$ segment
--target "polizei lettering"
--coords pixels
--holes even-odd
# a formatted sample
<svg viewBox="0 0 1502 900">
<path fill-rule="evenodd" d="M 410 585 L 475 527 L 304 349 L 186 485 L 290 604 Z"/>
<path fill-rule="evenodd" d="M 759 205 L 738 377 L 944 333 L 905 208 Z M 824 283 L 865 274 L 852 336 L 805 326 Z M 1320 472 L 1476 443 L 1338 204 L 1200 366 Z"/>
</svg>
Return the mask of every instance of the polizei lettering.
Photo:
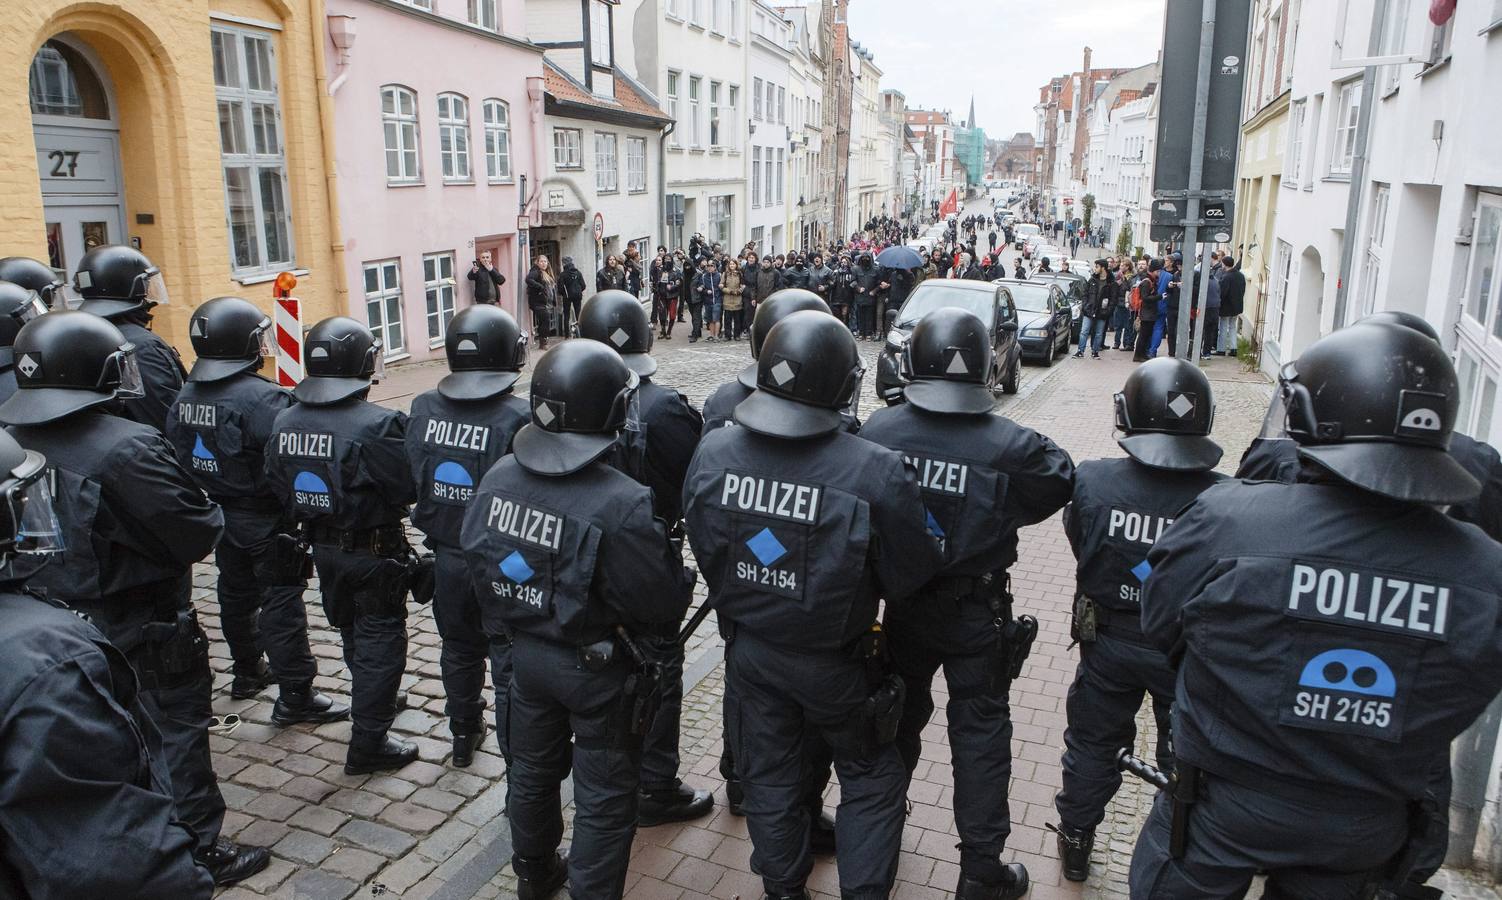
<svg viewBox="0 0 1502 900">
<path fill-rule="evenodd" d="M 1108 538 L 1120 538 L 1129 542 L 1152 545 L 1173 522 L 1173 518 L 1157 516 L 1112 507 L 1110 510 L 1108 522 Z"/>
<path fill-rule="evenodd" d="M 1288 593 L 1286 613 L 1299 617 L 1441 639 L 1445 636 L 1452 588 L 1389 576 L 1297 563 L 1293 567 Z"/>
<path fill-rule="evenodd" d="M 931 459 L 904 455 L 904 461 L 916 470 L 920 488 L 931 491 L 959 496 L 965 496 L 968 477 L 968 465 L 940 459 Z"/>
<path fill-rule="evenodd" d="M 821 492 L 819 487 L 726 472 L 720 502 L 722 507 L 757 513 L 796 522 L 811 524 L 816 523 Z"/>
<path fill-rule="evenodd" d="M 177 413 L 180 424 L 185 426 L 205 428 L 217 428 L 217 407 L 212 404 L 206 404 L 187 402 L 177 404 Z"/>
<path fill-rule="evenodd" d="M 427 443 L 450 448 L 483 452 L 487 451 L 490 434 L 490 427 L 436 419 L 428 419 L 423 439 Z"/>
<path fill-rule="evenodd" d="M 334 459 L 334 438 L 331 434 L 284 431 L 278 434 L 278 451 L 280 455 L 310 458 Z"/>
<path fill-rule="evenodd" d="M 494 497 L 491 501 L 487 517 L 487 526 L 508 537 L 556 552 L 560 547 L 563 518 L 555 514 L 535 509 L 506 498 Z"/>
</svg>

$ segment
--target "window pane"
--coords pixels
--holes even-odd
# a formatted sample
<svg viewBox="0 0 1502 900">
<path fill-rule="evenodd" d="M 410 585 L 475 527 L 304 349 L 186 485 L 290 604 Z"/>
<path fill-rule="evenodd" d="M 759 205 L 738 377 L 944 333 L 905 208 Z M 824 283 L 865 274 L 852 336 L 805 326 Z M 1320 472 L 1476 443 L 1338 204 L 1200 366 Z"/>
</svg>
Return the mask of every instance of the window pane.
<svg viewBox="0 0 1502 900">
<path fill-rule="evenodd" d="M 379 291 L 379 277 L 378 270 L 374 267 L 366 266 L 364 270 L 365 293 L 369 294 Z M 378 319 L 371 319 L 370 323 L 373 327 L 378 323 Z M 376 310 L 378 311 L 379 307 L 377 303 Z"/>
<path fill-rule="evenodd" d="M 259 268 L 261 264 L 260 250 L 256 232 L 255 209 L 250 170 L 244 167 L 228 167 L 224 172 L 230 234 L 235 268 Z"/>
<path fill-rule="evenodd" d="M 214 63 L 214 77 L 216 86 L 221 87 L 238 88 L 240 84 L 238 45 L 234 34 L 218 31 L 211 32 Z"/>
<path fill-rule="evenodd" d="M 255 139 L 255 153 L 275 156 L 281 151 L 278 138 L 275 107 L 269 104 L 253 104 L 251 108 L 251 117 L 252 129 Z"/>
<path fill-rule="evenodd" d="M 1502 230 L 1502 207 L 1487 204 L 1481 207 L 1475 242 L 1472 252 L 1472 270 L 1470 280 L 1470 296 L 1467 302 L 1467 311 L 1485 329 L 1491 305 L 1491 297 L 1493 290 L 1499 287 L 1494 273 L 1498 252 L 1499 234 Z"/>
<path fill-rule="evenodd" d="M 268 92 L 274 90 L 270 58 L 269 42 L 263 39 L 246 36 L 244 40 L 245 48 L 247 79 L 247 89 Z"/>
<path fill-rule="evenodd" d="M 234 101 L 220 100 L 218 106 L 222 154 L 242 154 L 248 151 L 244 129 L 243 104 Z"/>
<path fill-rule="evenodd" d="M 288 235 L 289 226 L 283 190 L 282 173 L 280 167 L 267 167 L 259 170 L 263 224 L 265 234 L 267 259 L 271 264 L 289 261 L 291 257 Z"/>
</svg>

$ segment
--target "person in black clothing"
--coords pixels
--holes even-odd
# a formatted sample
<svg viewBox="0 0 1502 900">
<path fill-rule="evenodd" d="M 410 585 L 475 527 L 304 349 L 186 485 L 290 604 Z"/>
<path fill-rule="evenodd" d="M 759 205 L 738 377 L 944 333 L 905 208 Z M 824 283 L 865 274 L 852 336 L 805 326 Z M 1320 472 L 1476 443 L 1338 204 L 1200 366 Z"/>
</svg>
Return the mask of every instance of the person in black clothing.
<svg viewBox="0 0 1502 900">
<path fill-rule="evenodd" d="M 1147 272 L 1139 277 L 1137 284 L 1139 299 L 1139 308 L 1137 312 L 1138 324 L 1133 358 L 1135 362 L 1144 362 L 1149 359 L 1153 348 L 1153 338 L 1159 313 L 1161 296 L 1157 287 L 1163 264 L 1161 259 L 1153 258 L 1149 264 Z"/>
<path fill-rule="evenodd" d="M 473 283 L 474 303 L 479 304 L 496 304 L 500 296 L 499 290 L 506 282 L 505 276 L 494 267 L 492 261 L 492 252 L 488 249 L 482 251 L 478 259 L 474 261 L 467 275 L 467 279 Z"/>
<path fill-rule="evenodd" d="M 858 328 L 858 336 L 863 340 L 875 340 L 879 338 L 876 319 L 876 309 L 878 297 L 891 285 L 882 278 L 882 270 L 874 265 L 874 261 L 870 253 L 862 253 L 854 269 L 855 305 L 855 316 Z"/>
<path fill-rule="evenodd" d="M 1014 267 L 1013 278 L 1017 280 L 1026 280 L 1029 275 L 1021 257 L 1016 257 L 1014 260 Z"/>
<path fill-rule="evenodd" d="M 532 317 L 534 333 L 537 337 L 539 349 L 545 350 L 550 336 L 558 298 L 558 283 L 551 269 L 547 255 L 540 254 L 535 258 L 533 267 L 529 271 L 525 280 L 527 303 Z"/>
<path fill-rule="evenodd" d="M 572 256 L 564 256 L 562 260 L 562 267 L 557 284 L 557 295 L 562 315 L 562 329 L 560 334 L 565 337 L 572 336 L 575 330 L 580 309 L 587 286 L 584 275 L 577 267 Z M 531 285 L 529 283 L 529 298 Z"/>
<path fill-rule="evenodd" d="M 1233 356 L 1237 353 L 1238 320 L 1244 310 L 1246 286 L 1246 278 L 1235 258 L 1228 256 L 1223 259 L 1223 273 L 1220 280 L 1220 310 L 1219 315 L 1220 329 L 1218 346 L 1224 356 Z"/>
<path fill-rule="evenodd" d="M 853 316 L 856 276 L 847 254 L 841 254 L 836 267 L 832 272 L 829 283 L 828 303 L 833 315 L 853 331 L 855 327 Z"/>
<path fill-rule="evenodd" d="M 665 247 L 660 247 L 658 255 L 651 265 L 649 277 L 653 300 L 652 322 L 658 327 L 657 337 L 670 341 L 672 330 L 676 320 L 676 314 L 684 276 L 675 265 L 673 257 L 668 254 Z"/>
<path fill-rule="evenodd" d="M 596 292 L 607 290 L 627 290 L 627 274 L 618 257 L 611 255 L 606 255 L 603 266 L 597 272 L 595 283 Z"/>
</svg>

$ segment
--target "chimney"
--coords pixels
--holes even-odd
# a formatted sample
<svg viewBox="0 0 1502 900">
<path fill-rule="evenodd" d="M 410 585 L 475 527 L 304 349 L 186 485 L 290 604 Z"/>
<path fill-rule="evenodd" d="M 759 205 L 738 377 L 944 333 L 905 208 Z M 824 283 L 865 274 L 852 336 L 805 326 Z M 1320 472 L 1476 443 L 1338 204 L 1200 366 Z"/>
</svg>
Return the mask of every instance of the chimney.
<svg viewBox="0 0 1502 900">
<path fill-rule="evenodd" d="M 1082 67 L 1083 79 L 1082 79 L 1084 86 L 1093 83 L 1091 61 L 1092 50 L 1089 46 L 1085 46 L 1083 52 L 1083 63 Z"/>
</svg>

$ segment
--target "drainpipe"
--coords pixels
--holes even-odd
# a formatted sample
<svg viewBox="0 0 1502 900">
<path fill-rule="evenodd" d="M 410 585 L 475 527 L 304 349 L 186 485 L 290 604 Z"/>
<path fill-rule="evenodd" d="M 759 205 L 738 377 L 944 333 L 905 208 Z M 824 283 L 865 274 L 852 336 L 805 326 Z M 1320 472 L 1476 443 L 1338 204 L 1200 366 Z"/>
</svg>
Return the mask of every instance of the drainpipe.
<svg viewBox="0 0 1502 900">
<path fill-rule="evenodd" d="M 326 198 L 331 233 L 330 250 L 333 260 L 333 281 L 337 314 L 349 315 L 347 273 L 345 269 L 345 246 L 340 225 L 334 130 L 334 112 L 330 87 L 327 78 L 327 60 L 324 46 L 325 6 L 323 0 L 308 0 L 308 10 L 313 48 L 314 76 L 321 131 L 321 143 L 324 160 Z"/>
<path fill-rule="evenodd" d="M 659 137 L 659 215 L 661 231 L 658 241 L 665 246 L 669 246 L 670 251 L 678 249 L 669 245 L 669 230 L 668 214 L 666 206 L 666 163 L 665 146 L 669 135 L 673 133 L 676 127 L 676 121 L 672 121 L 661 131 Z"/>
<path fill-rule="evenodd" d="M 545 95 L 544 78 L 540 76 L 531 76 L 526 79 L 529 107 L 529 119 L 532 129 L 532 185 L 529 193 L 523 185 L 519 189 L 525 194 L 519 198 L 519 206 L 523 214 L 528 215 L 532 226 L 541 224 L 538 209 L 541 186 L 546 179 L 546 169 L 544 151 L 544 107 Z M 517 259 L 519 275 L 515 280 L 514 313 L 521 322 L 520 310 L 524 304 L 523 297 L 525 276 L 530 269 L 531 259 Z M 532 238 L 529 247 L 534 246 L 536 238 Z"/>
</svg>

